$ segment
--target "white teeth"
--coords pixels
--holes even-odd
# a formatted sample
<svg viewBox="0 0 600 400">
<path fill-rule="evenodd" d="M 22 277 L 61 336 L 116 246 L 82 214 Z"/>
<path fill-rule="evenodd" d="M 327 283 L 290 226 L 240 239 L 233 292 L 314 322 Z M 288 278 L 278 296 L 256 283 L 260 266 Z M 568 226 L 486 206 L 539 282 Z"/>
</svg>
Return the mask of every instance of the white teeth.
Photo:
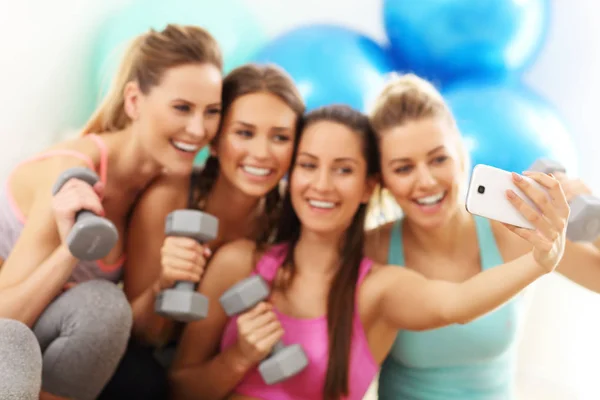
<svg viewBox="0 0 600 400">
<path fill-rule="evenodd" d="M 270 174 L 272 170 L 265 168 L 254 167 L 250 166 L 244 165 L 242 167 L 244 171 L 253 175 L 260 176 L 266 176 Z"/>
<path fill-rule="evenodd" d="M 182 151 L 189 152 L 196 152 L 199 150 L 199 146 L 187 143 L 176 141 L 173 140 L 172 142 L 174 146 L 178 149 Z"/>
<path fill-rule="evenodd" d="M 446 192 L 442 192 L 435 195 L 433 195 L 416 199 L 416 202 L 421 205 L 434 205 L 441 201 L 443 198 Z"/>
<path fill-rule="evenodd" d="M 332 202 L 323 201 L 315 200 L 309 200 L 309 204 L 314 207 L 319 208 L 330 209 L 334 208 L 335 204 Z"/>
</svg>

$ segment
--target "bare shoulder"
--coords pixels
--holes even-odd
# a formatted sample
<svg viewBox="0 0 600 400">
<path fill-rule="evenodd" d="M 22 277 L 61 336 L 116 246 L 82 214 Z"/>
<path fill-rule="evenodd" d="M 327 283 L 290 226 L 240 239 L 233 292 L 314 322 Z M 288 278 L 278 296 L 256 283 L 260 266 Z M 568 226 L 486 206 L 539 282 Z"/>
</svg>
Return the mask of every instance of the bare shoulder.
<svg viewBox="0 0 600 400">
<path fill-rule="evenodd" d="M 147 252 L 148 246 L 160 246 L 164 238 L 164 226 L 167 215 L 171 212 L 177 209 L 187 208 L 187 191 L 189 186 L 183 178 L 166 176 L 158 178 L 154 181 L 141 193 L 134 206 L 128 224 L 128 252 L 133 251 Z"/>
<path fill-rule="evenodd" d="M 199 292 L 211 292 L 215 291 L 221 293 L 226 289 L 250 275 L 254 269 L 257 258 L 258 250 L 255 242 L 247 239 L 239 239 L 227 243 L 221 246 L 212 256 L 207 266 L 205 274 L 198 288 Z"/>
<path fill-rule="evenodd" d="M 387 262 L 390 238 L 392 230 L 397 221 L 393 221 L 368 230 L 365 234 L 365 252 L 366 256 L 379 263 L 385 263 Z"/>
<path fill-rule="evenodd" d="M 370 271 L 365 280 L 365 284 L 368 284 L 369 286 L 378 287 L 386 286 L 389 282 L 403 276 L 409 276 L 415 272 L 408 269 L 400 266 L 374 262 L 372 267 Z"/>
<path fill-rule="evenodd" d="M 187 203 L 190 185 L 189 183 L 190 179 L 189 175 L 179 176 L 161 175 L 150 184 L 141 194 L 135 207 L 139 208 L 147 209 L 152 212 L 163 211 L 169 212 L 176 209 L 187 208 Z"/>
</svg>

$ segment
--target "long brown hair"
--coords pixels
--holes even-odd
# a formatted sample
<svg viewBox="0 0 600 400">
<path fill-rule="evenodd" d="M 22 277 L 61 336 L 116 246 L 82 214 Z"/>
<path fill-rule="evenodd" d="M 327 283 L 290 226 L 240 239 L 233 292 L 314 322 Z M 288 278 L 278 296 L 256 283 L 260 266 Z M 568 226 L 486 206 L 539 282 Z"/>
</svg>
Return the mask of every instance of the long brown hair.
<svg viewBox="0 0 600 400">
<path fill-rule="evenodd" d="M 137 81 L 143 94 L 147 94 L 151 88 L 159 84 L 163 75 L 168 69 L 182 65 L 196 63 L 200 64 L 209 63 L 222 70 L 222 54 L 217 42 L 206 30 L 196 26 L 190 26 L 169 24 L 161 31 L 151 30 L 133 39 L 126 50 L 116 75 L 109 90 L 102 103 L 83 128 L 82 134 L 97 133 L 122 130 L 131 122 L 124 109 L 124 89 L 128 82 Z"/>
<path fill-rule="evenodd" d="M 361 203 L 340 244 L 340 265 L 333 279 L 328 296 L 327 313 L 329 356 L 323 398 L 329 400 L 336 400 L 348 394 L 348 376 L 350 357 L 356 288 L 360 265 L 363 259 L 364 235 L 364 228 L 367 205 Z M 366 115 L 349 107 L 341 105 L 333 105 L 320 108 L 310 112 L 306 115 L 296 143 L 300 142 L 303 131 L 312 124 L 322 121 L 330 121 L 346 126 L 358 136 L 362 143 L 363 155 L 367 164 L 367 178 L 376 176 L 379 170 L 379 154 L 374 133 Z M 300 237 L 301 223 L 292 205 L 289 189 L 284 198 L 276 241 L 290 243 L 281 274 L 286 280 L 277 280 L 276 284 L 285 290 L 290 285 L 295 273 L 294 249 Z M 298 148 L 296 144 L 290 175 L 291 180 Z"/>
<path fill-rule="evenodd" d="M 273 94 L 279 98 L 295 112 L 299 123 L 304 112 L 305 106 L 301 96 L 290 76 L 284 70 L 272 65 L 246 64 L 231 71 L 224 79 L 222 93 L 222 112 L 221 125 L 215 141 L 219 140 L 225 118 L 235 100 L 245 95 L 262 92 Z M 191 187 L 192 192 L 191 199 L 191 204 L 202 209 L 205 202 L 218 177 L 220 168 L 217 156 L 210 155 L 202 169 L 193 175 Z M 259 221 L 260 231 L 257 238 L 257 243 L 264 243 L 271 239 L 272 233 L 276 227 L 281 208 L 281 199 L 280 188 L 277 186 L 265 195 L 263 221 Z"/>
</svg>

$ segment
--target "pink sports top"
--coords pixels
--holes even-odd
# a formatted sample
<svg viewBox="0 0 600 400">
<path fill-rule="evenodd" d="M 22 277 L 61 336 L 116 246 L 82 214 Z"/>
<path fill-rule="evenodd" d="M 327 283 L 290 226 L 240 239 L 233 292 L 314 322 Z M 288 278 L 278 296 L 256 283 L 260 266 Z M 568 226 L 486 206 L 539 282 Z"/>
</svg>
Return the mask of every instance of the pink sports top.
<svg viewBox="0 0 600 400">
<path fill-rule="evenodd" d="M 26 219 L 14 200 L 10 190 L 10 175 L 2 188 L 0 185 L 0 258 L 5 260 L 11 252 L 23 229 Z M 122 256 L 115 264 L 111 265 L 106 264 L 101 261 L 79 261 L 73 271 L 70 281 L 79 283 L 93 279 L 104 279 L 117 283 L 121 278 L 122 266 L 126 256 Z M 98 171 L 90 157 L 82 153 L 71 150 L 53 150 L 23 161 L 20 165 L 29 162 L 56 156 L 69 156 L 81 159 L 86 162 L 89 168 L 97 172 L 102 182 L 106 184 L 107 166 L 108 157 L 106 145 L 98 135 L 90 134 L 87 137 L 95 142 L 99 149 L 101 157 Z"/>
<path fill-rule="evenodd" d="M 235 393 L 265 400 L 313 400 L 322 398 L 328 361 L 328 330 L 326 317 L 303 319 L 287 316 L 275 310 L 285 332 L 282 341 L 286 344 L 301 343 L 310 363 L 303 371 L 287 380 L 273 385 L 265 384 L 257 368 L 251 369 L 235 389 Z M 357 299 L 355 299 L 355 308 L 352 337 L 349 371 L 349 395 L 343 399 L 352 400 L 359 400 L 363 398 L 379 369 L 378 363 L 373 359 L 358 312 Z M 281 244 L 273 247 L 263 255 L 257 264 L 254 274 L 260 274 L 268 283 L 272 282 L 287 253 L 288 244 Z M 237 341 L 237 326 L 235 316 L 227 322 L 221 342 L 221 350 L 226 349 Z M 365 258 L 361 262 L 357 286 L 358 288 L 372 265 L 372 260 Z"/>
</svg>

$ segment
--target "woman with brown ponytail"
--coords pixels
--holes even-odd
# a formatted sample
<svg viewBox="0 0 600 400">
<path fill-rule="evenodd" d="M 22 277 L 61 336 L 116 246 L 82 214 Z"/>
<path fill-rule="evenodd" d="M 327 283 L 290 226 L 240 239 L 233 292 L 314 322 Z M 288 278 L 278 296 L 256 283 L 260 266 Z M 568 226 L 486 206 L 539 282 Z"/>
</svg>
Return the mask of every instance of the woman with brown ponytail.
<svg viewBox="0 0 600 400">
<path fill-rule="evenodd" d="M 211 35 L 200 27 L 168 25 L 163 31 L 151 31 L 136 38 L 128 50 L 112 87 L 103 103 L 84 129 L 81 137 L 61 143 L 16 167 L 0 195 L 0 317 L 18 320 L 33 330 L 39 342 L 43 356 L 41 398 L 96 399 L 115 370 L 128 342 L 132 324 L 131 309 L 122 291 L 115 285 L 122 276 L 128 220 L 137 198 L 150 183 L 162 175 L 190 175 L 194 157 L 189 148 L 202 148 L 214 137 L 219 123 L 222 81 L 222 62 L 219 47 Z M 105 259 L 97 261 L 79 261 L 70 252 L 65 238 L 73 226 L 76 212 L 82 209 L 88 209 L 109 219 L 119 231 L 119 240 Z M 93 188 L 79 180 L 71 178 L 53 198 L 51 189 L 62 171 L 79 165 L 96 171 L 101 180 Z M 0 392 L 2 398 L 11 397 Z"/>
<path fill-rule="evenodd" d="M 303 101 L 292 80 L 284 71 L 272 66 L 261 66 L 249 64 L 239 67 L 228 74 L 223 82 L 221 126 L 211 145 L 211 155 L 202 169 L 191 175 L 166 175 L 152 184 L 141 197 L 131 218 L 128 252 L 125 274 L 125 291 L 133 307 L 133 340 L 105 396 L 112 399 L 134 397 L 140 399 L 161 398 L 157 389 L 149 389 L 149 380 L 158 386 L 166 377 L 163 367 L 154 360 L 152 355 L 156 347 L 172 348 L 177 342 L 176 323 L 155 313 L 154 305 L 157 294 L 180 280 L 198 282 L 209 254 L 225 243 L 238 238 L 247 238 L 264 242 L 269 240 L 280 210 L 280 182 L 289 169 L 296 135 L 297 124 L 304 111 Z M 165 217 L 173 210 L 187 208 L 199 209 L 218 218 L 219 230 L 217 239 L 202 246 L 190 239 L 164 236 Z"/>
</svg>

